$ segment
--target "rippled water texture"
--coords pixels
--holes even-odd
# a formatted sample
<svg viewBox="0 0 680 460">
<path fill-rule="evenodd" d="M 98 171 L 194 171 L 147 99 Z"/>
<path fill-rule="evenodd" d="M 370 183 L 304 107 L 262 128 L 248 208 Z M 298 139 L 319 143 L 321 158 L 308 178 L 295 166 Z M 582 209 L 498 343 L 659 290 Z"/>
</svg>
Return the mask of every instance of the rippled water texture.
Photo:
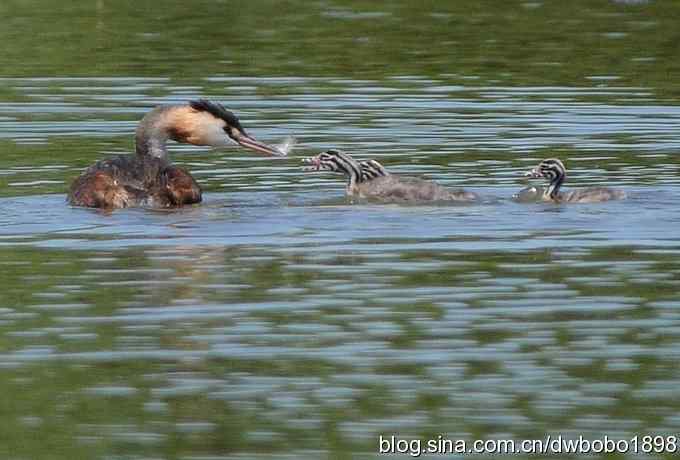
<svg viewBox="0 0 680 460">
<path fill-rule="evenodd" d="M 680 434 L 680 236 L 678 44 L 680 5 L 663 1 L 447 2 L 187 2 L 161 9 L 153 2 L 58 2 L 9 0 L 0 5 L 4 51 L 0 59 L 0 367 L 0 458 L 187 459 L 376 458 L 378 434 L 424 438 L 541 438 L 545 435 L 627 438 L 637 434 Z M 245 127 L 260 140 L 276 143 L 293 134 L 299 143 L 288 159 L 266 159 L 236 148 L 217 150 L 172 144 L 173 160 L 192 171 L 206 191 L 204 204 L 175 211 L 136 209 L 104 213 L 65 205 L 66 186 L 84 167 L 107 155 L 131 152 L 135 124 L 152 106 L 199 97 L 220 101 L 239 114 Z M 338 176 L 302 173 L 300 159 L 330 147 L 343 148 L 359 158 L 377 158 L 395 173 L 425 177 L 480 193 L 483 202 L 468 206 L 400 206 L 351 202 Z M 614 203 L 565 206 L 514 202 L 509 198 L 526 185 L 521 173 L 550 156 L 562 157 L 570 173 L 566 188 L 606 185 L 625 190 L 630 198 Z"/>
</svg>

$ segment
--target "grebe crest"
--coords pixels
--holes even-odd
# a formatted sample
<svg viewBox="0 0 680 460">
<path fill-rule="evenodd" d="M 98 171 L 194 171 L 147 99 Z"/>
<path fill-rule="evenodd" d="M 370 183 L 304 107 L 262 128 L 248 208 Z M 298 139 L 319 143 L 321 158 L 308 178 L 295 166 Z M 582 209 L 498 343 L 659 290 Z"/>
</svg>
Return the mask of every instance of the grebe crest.
<svg viewBox="0 0 680 460">
<path fill-rule="evenodd" d="M 173 130 L 173 140 L 189 143 L 196 145 L 223 146 L 233 143 L 238 143 L 237 139 L 241 136 L 247 134 L 236 115 L 220 104 L 201 99 L 196 101 L 189 101 L 189 110 L 182 108 L 177 116 Z"/>
</svg>

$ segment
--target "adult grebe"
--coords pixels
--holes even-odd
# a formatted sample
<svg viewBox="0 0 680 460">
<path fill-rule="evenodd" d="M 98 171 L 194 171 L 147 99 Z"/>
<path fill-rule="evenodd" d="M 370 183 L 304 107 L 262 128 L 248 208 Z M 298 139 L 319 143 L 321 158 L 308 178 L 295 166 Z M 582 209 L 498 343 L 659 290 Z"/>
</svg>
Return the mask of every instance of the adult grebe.
<svg viewBox="0 0 680 460">
<path fill-rule="evenodd" d="M 169 105 L 156 107 L 144 116 L 136 129 L 136 154 L 119 156 L 99 161 L 85 171 L 72 183 L 67 199 L 71 205 L 102 208 L 121 208 L 141 205 L 159 207 L 172 207 L 201 202 L 202 190 L 188 171 L 170 164 L 166 144 L 169 138 L 178 142 L 218 147 L 234 143 L 266 155 L 282 156 L 287 153 L 258 141 L 248 135 L 234 114 L 219 104 L 202 99 L 179 105 Z"/>
<path fill-rule="evenodd" d="M 531 178 L 546 178 L 549 182 L 549 186 L 543 190 L 540 196 L 541 200 L 558 203 L 593 203 L 626 198 L 625 192 L 604 187 L 594 187 L 578 190 L 566 192 L 561 192 L 560 188 L 566 178 L 566 170 L 562 162 L 558 159 L 553 159 L 542 160 L 537 167 L 525 173 L 525 176 Z"/>
<path fill-rule="evenodd" d="M 439 185 L 434 182 L 416 178 L 392 175 L 376 160 L 356 161 L 348 154 L 338 150 L 329 150 L 310 158 L 303 159 L 304 164 L 310 165 L 303 168 L 304 171 L 329 171 L 343 174 L 348 177 L 347 194 L 363 198 L 379 200 L 385 202 L 411 202 L 444 201 L 471 202 L 479 199 L 476 194 L 461 189 L 453 190 Z"/>
</svg>

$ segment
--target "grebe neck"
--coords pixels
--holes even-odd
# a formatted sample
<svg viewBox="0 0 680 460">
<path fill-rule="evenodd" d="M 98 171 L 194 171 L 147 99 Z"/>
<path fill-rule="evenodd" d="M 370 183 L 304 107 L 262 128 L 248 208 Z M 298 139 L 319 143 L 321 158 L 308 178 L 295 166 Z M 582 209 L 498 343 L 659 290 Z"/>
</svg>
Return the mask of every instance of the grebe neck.
<svg viewBox="0 0 680 460">
<path fill-rule="evenodd" d="M 348 180 L 347 186 L 348 190 L 353 190 L 356 185 L 364 181 L 361 165 L 349 155 L 339 151 L 332 151 L 335 157 L 334 160 L 337 165 L 337 169 L 342 172 L 347 176 Z"/>
<path fill-rule="evenodd" d="M 173 139 L 177 137 L 176 128 L 176 120 L 175 113 L 183 108 L 183 106 L 161 106 L 155 108 L 146 114 L 139 124 L 136 130 L 136 155 L 146 155 L 163 159 L 166 159 L 168 155 L 167 146 L 166 146 L 168 139 Z"/>
<path fill-rule="evenodd" d="M 555 175 L 552 179 L 548 187 L 544 193 L 546 195 L 551 199 L 557 201 L 559 200 L 559 190 L 565 180 L 565 176 L 564 172 L 560 172 Z"/>
</svg>

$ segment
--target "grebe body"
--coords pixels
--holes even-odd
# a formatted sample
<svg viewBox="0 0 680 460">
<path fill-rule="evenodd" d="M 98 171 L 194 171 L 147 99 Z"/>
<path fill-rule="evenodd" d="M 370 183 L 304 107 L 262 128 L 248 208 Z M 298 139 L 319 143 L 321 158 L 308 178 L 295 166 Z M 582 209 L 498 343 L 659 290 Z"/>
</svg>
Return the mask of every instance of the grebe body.
<svg viewBox="0 0 680 460">
<path fill-rule="evenodd" d="M 469 202 L 478 200 L 478 196 L 474 193 L 459 189 L 451 189 L 440 185 L 434 182 L 417 178 L 390 174 L 377 160 L 356 161 L 347 153 L 337 150 L 330 150 L 302 161 L 308 165 L 303 170 L 308 171 L 327 171 L 339 173 L 344 175 L 348 178 L 347 189 L 347 195 L 386 202 L 405 203 L 446 201 Z"/>
<path fill-rule="evenodd" d="M 202 202 L 202 190 L 188 171 L 172 165 L 169 159 L 166 145 L 168 140 L 192 144 L 218 147 L 234 143 L 263 154 L 276 156 L 285 155 L 280 150 L 262 143 L 248 135 L 235 115 L 220 105 L 203 99 L 183 105 L 160 106 L 150 111 L 141 121 L 136 131 L 136 151 L 134 155 L 123 155 L 99 161 L 83 172 L 71 185 L 67 199 L 70 205 L 101 208 L 122 208 L 136 206 L 173 207 Z"/>
<path fill-rule="evenodd" d="M 202 202 L 202 190 L 190 173 L 183 169 L 173 165 L 166 159 L 143 155 L 122 155 L 99 161 L 89 168 L 72 183 L 68 198 L 69 202 L 73 205 L 100 208 L 122 208 L 138 206 L 159 207 L 175 207 Z"/>
</svg>

